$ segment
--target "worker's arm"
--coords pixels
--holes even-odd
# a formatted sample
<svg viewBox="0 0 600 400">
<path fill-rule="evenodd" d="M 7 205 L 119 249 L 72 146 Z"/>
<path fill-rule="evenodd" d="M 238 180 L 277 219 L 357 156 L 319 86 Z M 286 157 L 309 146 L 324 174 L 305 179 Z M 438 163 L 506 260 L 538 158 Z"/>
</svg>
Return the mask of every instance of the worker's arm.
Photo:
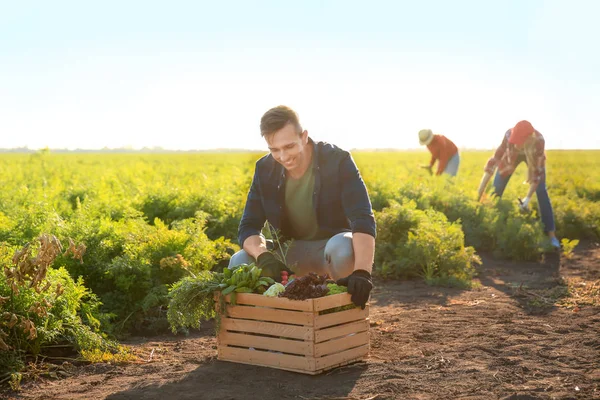
<svg viewBox="0 0 600 400">
<path fill-rule="evenodd" d="M 510 129 L 505 134 L 503 140 L 501 144 L 496 150 L 494 154 L 487 162 L 484 168 L 484 173 L 479 185 L 478 194 L 477 200 L 480 201 L 482 196 L 486 189 L 488 184 L 500 161 L 506 152 L 508 147 L 508 139 L 510 135 Z"/>
<path fill-rule="evenodd" d="M 354 304 L 364 309 L 369 298 L 373 285 L 371 275 L 375 245 L 375 239 L 372 235 L 358 232 L 353 232 L 353 244 L 355 259 L 354 272 L 348 276 L 336 281 L 337 285 L 347 286 L 348 293 L 351 294 L 351 299 Z"/>
<path fill-rule="evenodd" d="M 243 248 L 246 252 L 249 255 L 255 259 L 257 259 L 259 255 L 267 251 L 266 242 L 264 236 L 260 235 L 252 235 L 245 240 L 243 244 Z"/>
<path fill-rule="evenodd" d="M 354 270 L 358 270 L 361 269 L 371 273 L 374 259 L 375 245 L 375 237 L 365 233 L 355 232 L 352 237 L 355 260 L 354 265 Z"/>
<path fill-rule="evenodd" d="M 478 194 L 477 201 L 481 201 L 482 196 L 486 189 L 489 182 L 491 178 L 492 174 L 486 171 L 484 173 L 479 186 L 478 190 Z"/>
<path fill-rule="evenodd" d="M 444 137 L 440 137 L 438 142 L 439 146 L 438 152 L 439 156 L 438 168 L 436 174 L 437 176 L 441 175 L 444 171 L 447 165 L 448 161 L 448 159 L 444 159 L 446 158 L 441 156 L 446 154 L 445 150 L 446 146 L 446 142 L 444 139 Z"/>
</svg>

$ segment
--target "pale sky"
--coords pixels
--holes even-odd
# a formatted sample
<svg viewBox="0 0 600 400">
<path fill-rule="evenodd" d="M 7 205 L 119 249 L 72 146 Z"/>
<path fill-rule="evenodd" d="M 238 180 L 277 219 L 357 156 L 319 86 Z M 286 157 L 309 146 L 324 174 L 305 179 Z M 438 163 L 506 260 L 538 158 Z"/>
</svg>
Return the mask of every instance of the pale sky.
<svg viewBox="0 0 600 400">
<path fill-rule="evenodd" d="M 427 127 L 452 139 L 460 148 L 493 148 L 500 143 L 504 131 L 522 119 L 528 119 L 546 138 L 547 148 L 600 148 L 600 0 L 567 0 L 311 1 L 26 1 L 0 0 L 0 148 L 22 147 L 43 148 L 162 147 L 168 149 L 246 148 L 267 150 L 259 131 L 260 116 L 269 108 L 283 103 L 298 111 L 303 126 L 315 140 L 325 140 L 345 148 L 417 148 L 417 130 Z"/>
</svg>

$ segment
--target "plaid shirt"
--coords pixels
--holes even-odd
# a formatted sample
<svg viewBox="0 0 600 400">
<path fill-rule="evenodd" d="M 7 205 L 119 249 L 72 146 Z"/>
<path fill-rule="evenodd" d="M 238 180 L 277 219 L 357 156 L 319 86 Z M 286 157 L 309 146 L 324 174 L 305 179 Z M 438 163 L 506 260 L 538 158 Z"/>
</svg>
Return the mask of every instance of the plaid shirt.
<svg viewBox="0 0 600 400">
<path fill-rule="evenodd" d="M 508 139 L 511 133 L 511 128 L 505 134 L 501 145 L 497 149 L 493 157 L 489 159 L 485 167 L 485 172 L 492 174 L 497 167 L 501 177 L 506 177 L 514 172 L 518 164 L 518 160 L 525 158 L 525 149 L 517 149 L 515 145 L 508 142 Z M 536 130 L 533 134 L 536 140 L 533 147 L 532 153 L 533 165 L 528 165 L 528 183 L 539 183 L 545 171 L 545 141 L 542 135 Z"/>
<path fill-rule="evenodd" d="M 376 226 L 371 204 L 366 187 L 350 153 L 326 142 L 314 142 L 309 137 L 309 142 L 313 147 L 312 165 L 315 175 L 313 199 L 320 231 L 324 237 L 331 237 L 338 233 L 348 231 L 365 233 L 376 237 Z M 259 235 L 266 220 L 286 238 L 294 238 L 285 214 L 284 201 L 286 175 L 284 167 L 269 154 L 257 161 L 254 175 L 238 232 L 238 241 L 241 246 L 249 236 Z"/>
</svg>

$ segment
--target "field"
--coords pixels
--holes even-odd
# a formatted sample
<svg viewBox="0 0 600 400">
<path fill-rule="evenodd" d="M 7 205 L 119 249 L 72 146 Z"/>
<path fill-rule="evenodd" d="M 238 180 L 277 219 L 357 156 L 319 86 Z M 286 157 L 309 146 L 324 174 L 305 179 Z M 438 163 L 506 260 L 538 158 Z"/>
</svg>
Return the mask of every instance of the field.
<svg viewBox="0 0 600 400">
<path fill-rule="evenodd" d="M 169 286 L 191 272 L 222 269 L 237 248 L 236 231 L 258 153 L 187 154 L 7 154 L 0 156 L 3 189 L 0 193 L 0 253 L 5 273 L 0 278 L 0 302 L 4 309 L 0 338 L 9 346 L 0 356 L 5 396 L 17 398 L 204 398 L 211 399 L 234 398 L 346 399 L 443 398 L 600 398 L 600 193 L 600 151 L 548 151 L 547 185 L 554 209 L 558 236 L 565 243 L 561 252 L 548 252 L 534 200 L 529 214 L 519 213 L 516 198 L 526 194 L 525 165 L 520 166 L 500 201 L 487 195 L 481 204 L 475 199 L 484 164 L 491 152 L 463 152 L 458 178 L 452 179 L 431 177 L 417 166 L 429 161 L 425 152 L 353 152 L 370 193 L 379 227 L 375 268 L 376 284 L 371 303 L 371 355 L 367 361 L 313 377 L 216 361 L 214 329 L 210 322 L 186 335 L 169 335 L 166 314 Z M 47 275 L 48 288 L 31 289 L 32 276 L 23 277 L 16 295 L 7 274 L 14 252 L 44 233 L 57 236 L 65 249 L 70 238 L 75 249 L 87 248 L 81 260 L 58 253 Z M 27 366 L 36 354 L 47 363 Z M 27 321 L 35 323 L 37 336 L 33 337 Z"/>
</svg>

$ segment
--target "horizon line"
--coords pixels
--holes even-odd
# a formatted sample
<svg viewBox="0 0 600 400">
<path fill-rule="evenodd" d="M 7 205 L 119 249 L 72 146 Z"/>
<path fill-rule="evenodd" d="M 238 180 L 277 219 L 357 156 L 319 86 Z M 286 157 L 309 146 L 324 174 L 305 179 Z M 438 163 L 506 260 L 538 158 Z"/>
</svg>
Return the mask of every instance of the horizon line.
<svg viewBox="0 0 600 400">
<path fill-rule="evenodd" d="M 79 148 L 74 149 L 62 148 L 53 148 L 45 147 L 37 149 L 31 149 L 27 146 L 22 147 L 8 148 L 0 148 L 0 153 L 23 154 L 42 153 L 46 151 L 50 153 L 157 153 L 239 153 L 269 153 L 266 149 L 223 148 L 195 149 L 181 150 L 183 149 L 166 149 L 158 146 L 152 147 L 143 147 L 138 149 L 127 147 L 93 149 Z M 400 152 L 404 151 L 415 152 L 424 152 L 428 149 L 424 147 L 415 147 L 411 148 L 352 148 L 347 151 L 354 152 Z M 547 148 L 546 151 L 599 151 L 600 148 Z M 460 151 L 493 151 L 497 148 L 459 148 Z"/>
</svg>

